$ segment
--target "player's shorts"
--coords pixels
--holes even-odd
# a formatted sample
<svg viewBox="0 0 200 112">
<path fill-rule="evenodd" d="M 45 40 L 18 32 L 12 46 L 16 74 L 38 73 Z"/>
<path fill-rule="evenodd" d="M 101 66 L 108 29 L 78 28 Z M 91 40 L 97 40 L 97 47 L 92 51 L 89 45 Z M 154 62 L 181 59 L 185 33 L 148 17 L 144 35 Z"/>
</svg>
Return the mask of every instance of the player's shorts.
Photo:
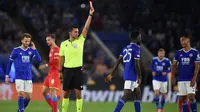
<svg viewBox="0 0 200 112">
<path fill-rule="evenodd" d="M 126 80 L 124 84 L 124 89 L 131 89 L 129 90 L 134 91 L 134 89 L 138 87 L 138 85 L 137 81 Z"/>
<path fill-rule="evenodd" d="M 33 88 L 32 84 L 32 80 L 26 80 L 16 79 L 15 82 L 17 92 L 23 92 L 32 93 L 32 88 Z"/>
<path fill-rule="evenodd" d="M 160 90 L 161 93 L 167 93 L 167 81 L 164 82 L 160 81 L 154 80 L 152 81 L 154 92 L 156 90 Z"/>
<path fill-rule="evenodd" d="M 65 91 L 74 89 L 83 90 L 83 78 L 82 67 L 78 67 L 76 68 L 64 68 L 63 77 L 63 90 Z"/>
<path fill-rule="evenodd" d="M 60 80 L 58 71 L 54 72 L 49 72 L 49 73 L 45 80 L 43 84 L 44 86 L 50 88 L 54 88 L 58 90 L 59 90 L 60 86 Z"/>
<path fill-rule="evenodd" d="M 181 96 L 187 95 L 190 94 L 195 94 L 196 90 L 196 83 L 195 86 L 191 87 L 190 85 L 190 81 L 179 81 L 178 84 L 178 93 L 177 94 Z"/>
</svg>

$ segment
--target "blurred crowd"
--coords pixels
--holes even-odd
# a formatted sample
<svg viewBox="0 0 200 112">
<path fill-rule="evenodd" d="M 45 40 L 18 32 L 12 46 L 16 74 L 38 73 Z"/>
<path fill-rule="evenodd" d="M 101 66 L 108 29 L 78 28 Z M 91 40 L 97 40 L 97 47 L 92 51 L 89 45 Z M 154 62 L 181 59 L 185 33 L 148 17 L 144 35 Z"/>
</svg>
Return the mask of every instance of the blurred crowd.
<svg viewBox="0 0 200 112">
<path fill-rule="evenodd" d="M 200 34 L 198 31 L 200 27 L 200 23 L 199 8 L 193 0 L 185 0 L 179 8 L 179 2 L 174 1 L 170 0 L 92 0 L 95 7 L 95 14 L 91 26 L 94 31 L 103 32 L 125 32 L 129 31 L 133 29 L 138 29 L 142 32 L 143 36 L 143 42 L 155 56 L 157 54 L 157 50 L 161 47 L 165 49 L 169 58 L 173 57 L 176 50 L 180 48 L 179 41 L 179 37 L 182 30 L 187 31 L 192 37 L 192 43 L 196 48 L 200 49 L 200 38 L 197 38 Z M 46 33 L 55 33 L 58 39 L 57 38 L 58 45 L 62 41 L 68 38 L 68 26 L 73 25 L 77 25 L 81 28 L 84 24 L 88 15 L 88 1 L 82 0 L 78 1 L 70 0 L 51 0 L 41 1 L 43 0 L 25 1 L 21 0 L 17 1 L 7 0 L 9 1 L 1 0 L 1 10 L 10 14 L 10 17 L 17 18 L 26 18 L 28 22 L 38 33 L 38 37 L 41 38 L 45 37 Z M 91 77 L 101 76 L 110 72 L 111 65 L 113 65 L 102 49 L 97 46 L 97 45 L 89 35 L 85 45 L 84 67 L 86 75 L 95 74 L 94 76 L 88 76 Z M 6 13 L 0 13 L 0 54 L 8 54 L 15 45 L 19 45 L 19 38 L 21 34 L 21 30 L 12 20 Z M 114 43 L 119 45 L 120 43 Z"/>
</svg>

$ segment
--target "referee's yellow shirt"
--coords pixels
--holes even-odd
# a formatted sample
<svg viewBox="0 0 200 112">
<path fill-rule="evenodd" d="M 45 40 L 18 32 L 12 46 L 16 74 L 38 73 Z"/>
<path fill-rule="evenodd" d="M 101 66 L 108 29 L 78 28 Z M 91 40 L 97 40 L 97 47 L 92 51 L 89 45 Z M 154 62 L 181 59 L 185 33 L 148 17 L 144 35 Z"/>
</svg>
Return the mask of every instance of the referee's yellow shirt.
<svg viewBox="0 0 200 112">
<path fill-rule="evenodd" d="M 72 68 L 81 67 L 83 64 L 83 53 L 84 43 L 85 39 L 82 34 L 77 38 L 77 39 L 73 41 L 67 40 L 63 41 L 60 46 L 60 51 L 59 55 L 62 56 L 66 57 L 65 58 L 64 65 L 65 68 Z"/>
</svg>

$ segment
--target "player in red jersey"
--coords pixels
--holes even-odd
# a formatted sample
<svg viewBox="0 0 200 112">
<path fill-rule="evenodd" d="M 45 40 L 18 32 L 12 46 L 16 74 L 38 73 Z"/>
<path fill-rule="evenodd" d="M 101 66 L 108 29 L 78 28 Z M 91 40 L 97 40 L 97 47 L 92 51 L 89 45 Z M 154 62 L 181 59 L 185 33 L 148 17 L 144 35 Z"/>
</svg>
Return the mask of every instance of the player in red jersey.
<svg viewBox="0 0 200 112">
<path fill-rule="evenodd" d="M 49 61 L 49 63 L 47 64 L 40 65 L 39 69 L 43 69 L 47 67 L 51 67 L 50 68 L 48 75 L 45 80 L 43 86 L 44 84 L 43 91 L 43 95 L 45 98 L 47 102 L 51 107 L 53 111 L 51 112 L 56 112 L 60 111 L 58 109 L 58 99 L 57 95 L 58 89 L 60 86 L 60 78 L 58 70 L 59 70 L 59 48 L 55 43 L 55 39 L 56 39 L 55 35 L 51 34 L 47 36 L 46 39 L 48 46 L 50 46 Z"/>
</svg>

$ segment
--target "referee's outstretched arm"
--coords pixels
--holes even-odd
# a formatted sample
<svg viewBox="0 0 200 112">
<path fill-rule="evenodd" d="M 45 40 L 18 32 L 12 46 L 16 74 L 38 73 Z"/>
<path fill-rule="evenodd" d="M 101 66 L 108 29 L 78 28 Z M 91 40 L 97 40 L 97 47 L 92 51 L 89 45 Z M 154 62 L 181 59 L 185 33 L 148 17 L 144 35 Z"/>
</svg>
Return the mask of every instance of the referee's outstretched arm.
<svg viewBox="0 0 200 112">
<path fill-rule="evenodd" d="M 82 31 L 82 35 L 86 38 L 89 28 L 91 21 L 94 11 L 95 11 L 93 6 L 91 1 L 90 3 L 90 9 L 88 17 L 84 27 Z"/>
</svg>

